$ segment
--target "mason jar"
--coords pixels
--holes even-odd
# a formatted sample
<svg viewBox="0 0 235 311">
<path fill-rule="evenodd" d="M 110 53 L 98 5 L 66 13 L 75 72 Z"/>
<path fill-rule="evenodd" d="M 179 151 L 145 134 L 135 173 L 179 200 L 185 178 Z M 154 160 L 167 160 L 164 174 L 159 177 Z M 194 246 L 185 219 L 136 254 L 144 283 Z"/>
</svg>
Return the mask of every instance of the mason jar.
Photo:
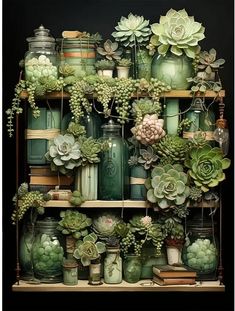
<svg viewBox="0 0 235 311">
<path fill-rule="evenodd" d="M 128 147 L 126 142 L 124 138 L 120 134 L 121 125 L 115 124 L 113 120 L 108 120 L 110 121 L 102 126 L 103 132 L 103 138 L 101 138 L 107 142 L 107 147 L 104 152 L 101 153 L 98 175 L 99 175 L 99 199 L 104 200 L 121 200 L 129 197 L 129 184 Z"/>
<path fill-rule="evenodd" d="M 142 269 L 141 256 L 138 256 L 134 254 L 130 254 L 126 255 L 124 260 L 123 265 L 124 278 L 126 282 L 131 283 L 135 283 L 139 281 L 141 276 Z"/>
<path fill-rule="evenodd" d="M 51 217 L 47 217 L 43 220 L 37 221 L 35 227 L 35 238 L 34 242 L 32 246 L 32 258 L 34 273 L 36 278 L 45 283 L 53 283 L 62 282 L 63 278 L 63 264 L 64 250 L 65 244 L 64 237 L 61 232 L 57 230 L 58 221 Z"/>
<path fill-rule="evenodd" d="M 118 247 L 106 247 L 106 256 L 104 260 L 104 282 L 108 284 L 117 284 L 122 282 L 122 259 L 120 256 L 120 248 Z"/>
<path fill-rule="evenodd" d="M 197 280 L 213 280 L 217 279 L 216 275 L 218 263 L 218 240 L 215 234 L 215 226 L 211 222 L 203 221 L 203 224 L 193 221 L 187 225 L 187 235 L 186 242 L 183 248 L 182 253 L 182 257 L 183 263 L 192 269 L 197 272 Z"/>
<path fill-rule="evenodd" d="M 25 55 L 25 80 L 32 82 L 36 82 L 40 78 L 46 78 L 48 79 L 53 78 L 58 79 L 58 54 L 55 48 L 55 40 L 50 34 L 50 32 L 47 28 L 46 30 L 42 24 L 40 27 L 34 30 L 35 37 L 30 37 L 26 39 L 28 43 L 29 49 Z"/>
</svg>

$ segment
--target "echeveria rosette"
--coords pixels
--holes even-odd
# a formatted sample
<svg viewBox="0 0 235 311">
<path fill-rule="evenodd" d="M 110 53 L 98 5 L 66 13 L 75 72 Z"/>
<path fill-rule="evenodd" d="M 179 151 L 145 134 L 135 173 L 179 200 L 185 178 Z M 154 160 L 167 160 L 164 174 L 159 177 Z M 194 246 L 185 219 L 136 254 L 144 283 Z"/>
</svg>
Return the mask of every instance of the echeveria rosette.
<svg viewBox="0 0 235 311">
<path fill-rule="evenodd" d="M 195 58 L 196 54 L 198 54 L 200 50 L 200 47 L 197 42 L 205 38 L 204 32 L 205 30 L 201 23 L 195 22 L 193 16 L 188 16 L 188 14 L 184 9 L 177 11 L 173 9 L 170 9 L 165 16 L 160 17 L 159 23 L 155 23 L 151 25 L 151 29 L 154 35 L 152 36 L 150 41 L 153 46 L 158 46 L 158 54 L 165 55 L 170 48 L 170 52 L 178 56 L 182 55 L 183 51 L 189 58 Z"/>
<path fill-rule="evenodd" d="M 130 13 L 127 18 L 122 16 L 118 24 L 119 25 L 114 28 L 118 31 L 112 33 L 112 35 L 115 39 L 117 41 L 121 42 L 122 45 L 126 47 L 128 46 L 132 47 L 138 44 L 138 45 L 142 45 L 149 40 L 149 35 L 150 37 L 151 31 L 149 25 L 149 20 L 145 20 L 143 16 L 134 15 Z"/>
<path fill-rule="evenodd" d="M 218 186 L 219 182 L 223 181 L 225 178 L 225 174 L 223 170 L 228 168 L 231 164 L 231 160 L 227 158 L 224 158 L 221 148 L 215 147 L 213 148 L 208 144 L 201 148 L 192 148 L 189 153 L 187 158 L 184 163 L 189 170 L 188 172 L 192 180 L 197 187 L 200 187 L 203 192 L 207 192 L 212 188 Z"/>
<path fill-rule="evenodd" d="M 87 217 L 86 215 L 77 211 L 69 210 L 64 211 L 60 212 L 60 217 L 62 218 L 59 222 L 57 228 L 57 230 L 61 231 L 62 233 L 63 234 L 67 235 L 71 234 L 74 238 L 78 239 L 87 235 L 88 234 L 88 230 L 87 229 L 92 223 L 92 219 Z"/>
<path fill-rule="evenodd" d="M 76 248 L 73 255 L 76 259 L 80 259 L 83 266 L 89 266 L 92 260 L 98 259 L 101 256 L 99 255 L 103 253 L 107 250 L 104 243 L 99 241 L 97 243 L 97 237 L 95 233 L 91 233 L 83 238 L 83 241 L 79 240 L 78 240 L 76 244 Z"/>
<path fill-rule="evenodd" d="M 79 166 L 80 164 L 81 166 L 81 155 L 80 146 L 78 142 L 76 142 L 74 136 L 69 134 L 61 135 L 61 134 L 57 136 L 56 136 L 51 143 L 51 144 L 48 151 L 45 155 L 46 159 L 51 162 L 51 168 L 53 171 L 57 171 L 57 170 L 63 174 L 69 174 L 74 168 Z"/>
<path fill-rule="evenodd" d="M 99 237 L 99 238 L 104 240 L 111 236 L 115 235 L 115 227 L 118 223 L 122 222 L 122 219 L 120 217 L 110 213 L 104 213 L 99 216 L 94 218 L 93 217 L 93 222 L 92 224 L 93 230 Z"/>
<path fill-rule="evenodd" d="M 157 203 L 160 208 L 165 209 L 178 205 L 186 204 L 185 203 L 190 193 L 190 189 L 188 185 L 188 176 L 183 171 L 183 166 L 179 164 L 172 165 L 168 164 L 164 166 L 158 166 L 153 169 L 151 173 L 151 179 L 148 179 L 145 184 L 148 190 L 147 193 L 147 200 L 153 203 Z"/>
</svg>

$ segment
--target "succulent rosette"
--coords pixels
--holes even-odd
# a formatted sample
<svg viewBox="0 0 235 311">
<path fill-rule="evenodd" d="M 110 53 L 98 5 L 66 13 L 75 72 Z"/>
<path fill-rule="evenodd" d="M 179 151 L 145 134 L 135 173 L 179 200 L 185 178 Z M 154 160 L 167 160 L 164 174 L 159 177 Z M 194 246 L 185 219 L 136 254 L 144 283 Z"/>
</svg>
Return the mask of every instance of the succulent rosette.
<svg viewBox="0 0 235 311">
<path fill-rule="evenodd" d="M 143 44 L 148 41 L 151 31 L 149 25 L 149 20 L 145 20 L 143 16 L 134 15 L 130 13 L 127 18 L 122 16 L 118 24 L 119 25 L 114 28 L 118 31 L 112 33 L 112 36 L 123 45 L 126 47 L 128 46 L 132 47 L 138 43 L 139 44 Z"/>
<path fill-rule="evenodd" d="M 188 176 L 183 171 L 183 166 L 179 164 L 172 165 L 168 164 L 164 166 L 158 166 L 153 169 L 151 173 L 151 179 L 147 179 L 145 184 L 148 190 L 147 193 L 147 199 L 152 203 L 157 203 L 160 208 L 164 209 L 169 208 L 176 205 L 180 205 L 184 204 L 190 193 L 190 189 L 188 185 Z"/>
<path fill-rule="evenodd" d="M 196 55 L 200 51 L 200 47 L 197 42 L 205 38 L 204 32 L 205 30 L 201 23 L 195 22 L 194 17 L 189 15 L 184 9 L 177 11 L 173 9 L 170 9 L 165 16 L 160 17 L 159 23 L 155 23 L 151 25 L 151 29 L 154 35 L 151 37 L 150 42 L 153 46 L 158 46 L 158 53 L 162 55 L 166 54 L 168 50 L 179 57 L 183 52 L 189 57 L 194 59 Z"/>
<path fill-rule="evenodd" d="M 231 164 L 231 160 L 227 158 L 224 158 L 221 148 L 215 147 L 213 148 L 208 144 L 201 148 L 192 148 L 189 153 L 187 158 L 184 163 L 187 168 L 189 168 L 189 175 L 191 176 L 192 180 L 196 186 L 200 187 L 203 192 L 206 192 L 210 190 L 210 188 L 218 186 L 219 182 L 223 181 L 225 178 L 225 174 L 223 170 L 228 168 Z"/>
<path fill-rule="evenodd" d="M 45 155 L 46 159 L 51 162 L 51 169 L 54 171 L 58 170 L 59 171 L 63 174 L 67 174 L 80 165 L 81 165 L 81 159 L 80 161 L 81 153 L 79 143 L 75 141 L 74 135 L 66 134 L 64 135 L 59 135 L 55 137 L 53 141 L 52 141 L 48 151 Z"/>
<path fill-rule="evenodd" d="M 94 232 L 98 235 L 100 239 L 106 239 L 111 236 L 114 235 L 115 235 L 115 227 L 118 223 L 122 222 L 122 219 L 120 217 L 110 213 L 108 214 L 105 213 L 95 218 L 93 218 L 93 222 L 92 225 Z"/>
</svg>

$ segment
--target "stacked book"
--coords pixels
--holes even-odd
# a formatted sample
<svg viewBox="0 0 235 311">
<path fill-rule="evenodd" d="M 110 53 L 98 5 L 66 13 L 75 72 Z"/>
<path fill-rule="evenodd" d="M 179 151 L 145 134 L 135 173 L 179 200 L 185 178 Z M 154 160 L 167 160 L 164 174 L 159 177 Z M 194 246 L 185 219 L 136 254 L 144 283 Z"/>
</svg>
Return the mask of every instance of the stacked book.
<svg viewBox="0 0 235 311">
<path fill-rule="evenodd" d="M 172 265 L 158 265 L 160 266 L 155 265 L 154 267 L 153 265 L 153 282 L 157 283 L 159 285 L 191 285 L 196 283 L 195 279 L 197 275 L 196 272 L 191 270 L 187 267 L 183 265 L 176 265 L 178 266 Z"/>
<path fill-rule="evenodd" d="M 64 189 L 70 189 L 72 185 L 73 181 L 73 178 L 65 175 L 60 174 L 57 172 L 52 172 L 49 165 L 35 166 L 37 165 L 32 165 L 30 166 L 29 167 L 30 171 L 29 176 L 29 182 L 30 190 L 33 191 L 41 191 L 42 193 L 46 193 L 52 189 L 54 189 L 59 186 L 59 188 Z"/>
</svg>

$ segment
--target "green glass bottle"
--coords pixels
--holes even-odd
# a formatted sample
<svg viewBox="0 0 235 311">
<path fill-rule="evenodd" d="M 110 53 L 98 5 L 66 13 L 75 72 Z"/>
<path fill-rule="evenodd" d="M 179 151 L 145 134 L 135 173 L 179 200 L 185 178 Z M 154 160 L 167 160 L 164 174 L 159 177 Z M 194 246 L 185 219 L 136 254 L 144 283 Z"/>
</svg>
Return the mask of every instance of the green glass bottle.
<svg viewBox="0 0 235 311">
<path fill-rule="evenodd" d="M 125 139 L 121 137 L 120 132 L 121 126 L 113 122 L 113 120 L 108 120 L 110 121 L 102 126 L 103 132 L 103 139 L 107 141 L 107 149 L 101 153 L 101 161 L 99 164 L 99 199 L 104 200 L 121 200 L 129 197 L 129 174 L 128 157 L 129 159 L 128 151 L 128 147 Z"/>
</svg>

